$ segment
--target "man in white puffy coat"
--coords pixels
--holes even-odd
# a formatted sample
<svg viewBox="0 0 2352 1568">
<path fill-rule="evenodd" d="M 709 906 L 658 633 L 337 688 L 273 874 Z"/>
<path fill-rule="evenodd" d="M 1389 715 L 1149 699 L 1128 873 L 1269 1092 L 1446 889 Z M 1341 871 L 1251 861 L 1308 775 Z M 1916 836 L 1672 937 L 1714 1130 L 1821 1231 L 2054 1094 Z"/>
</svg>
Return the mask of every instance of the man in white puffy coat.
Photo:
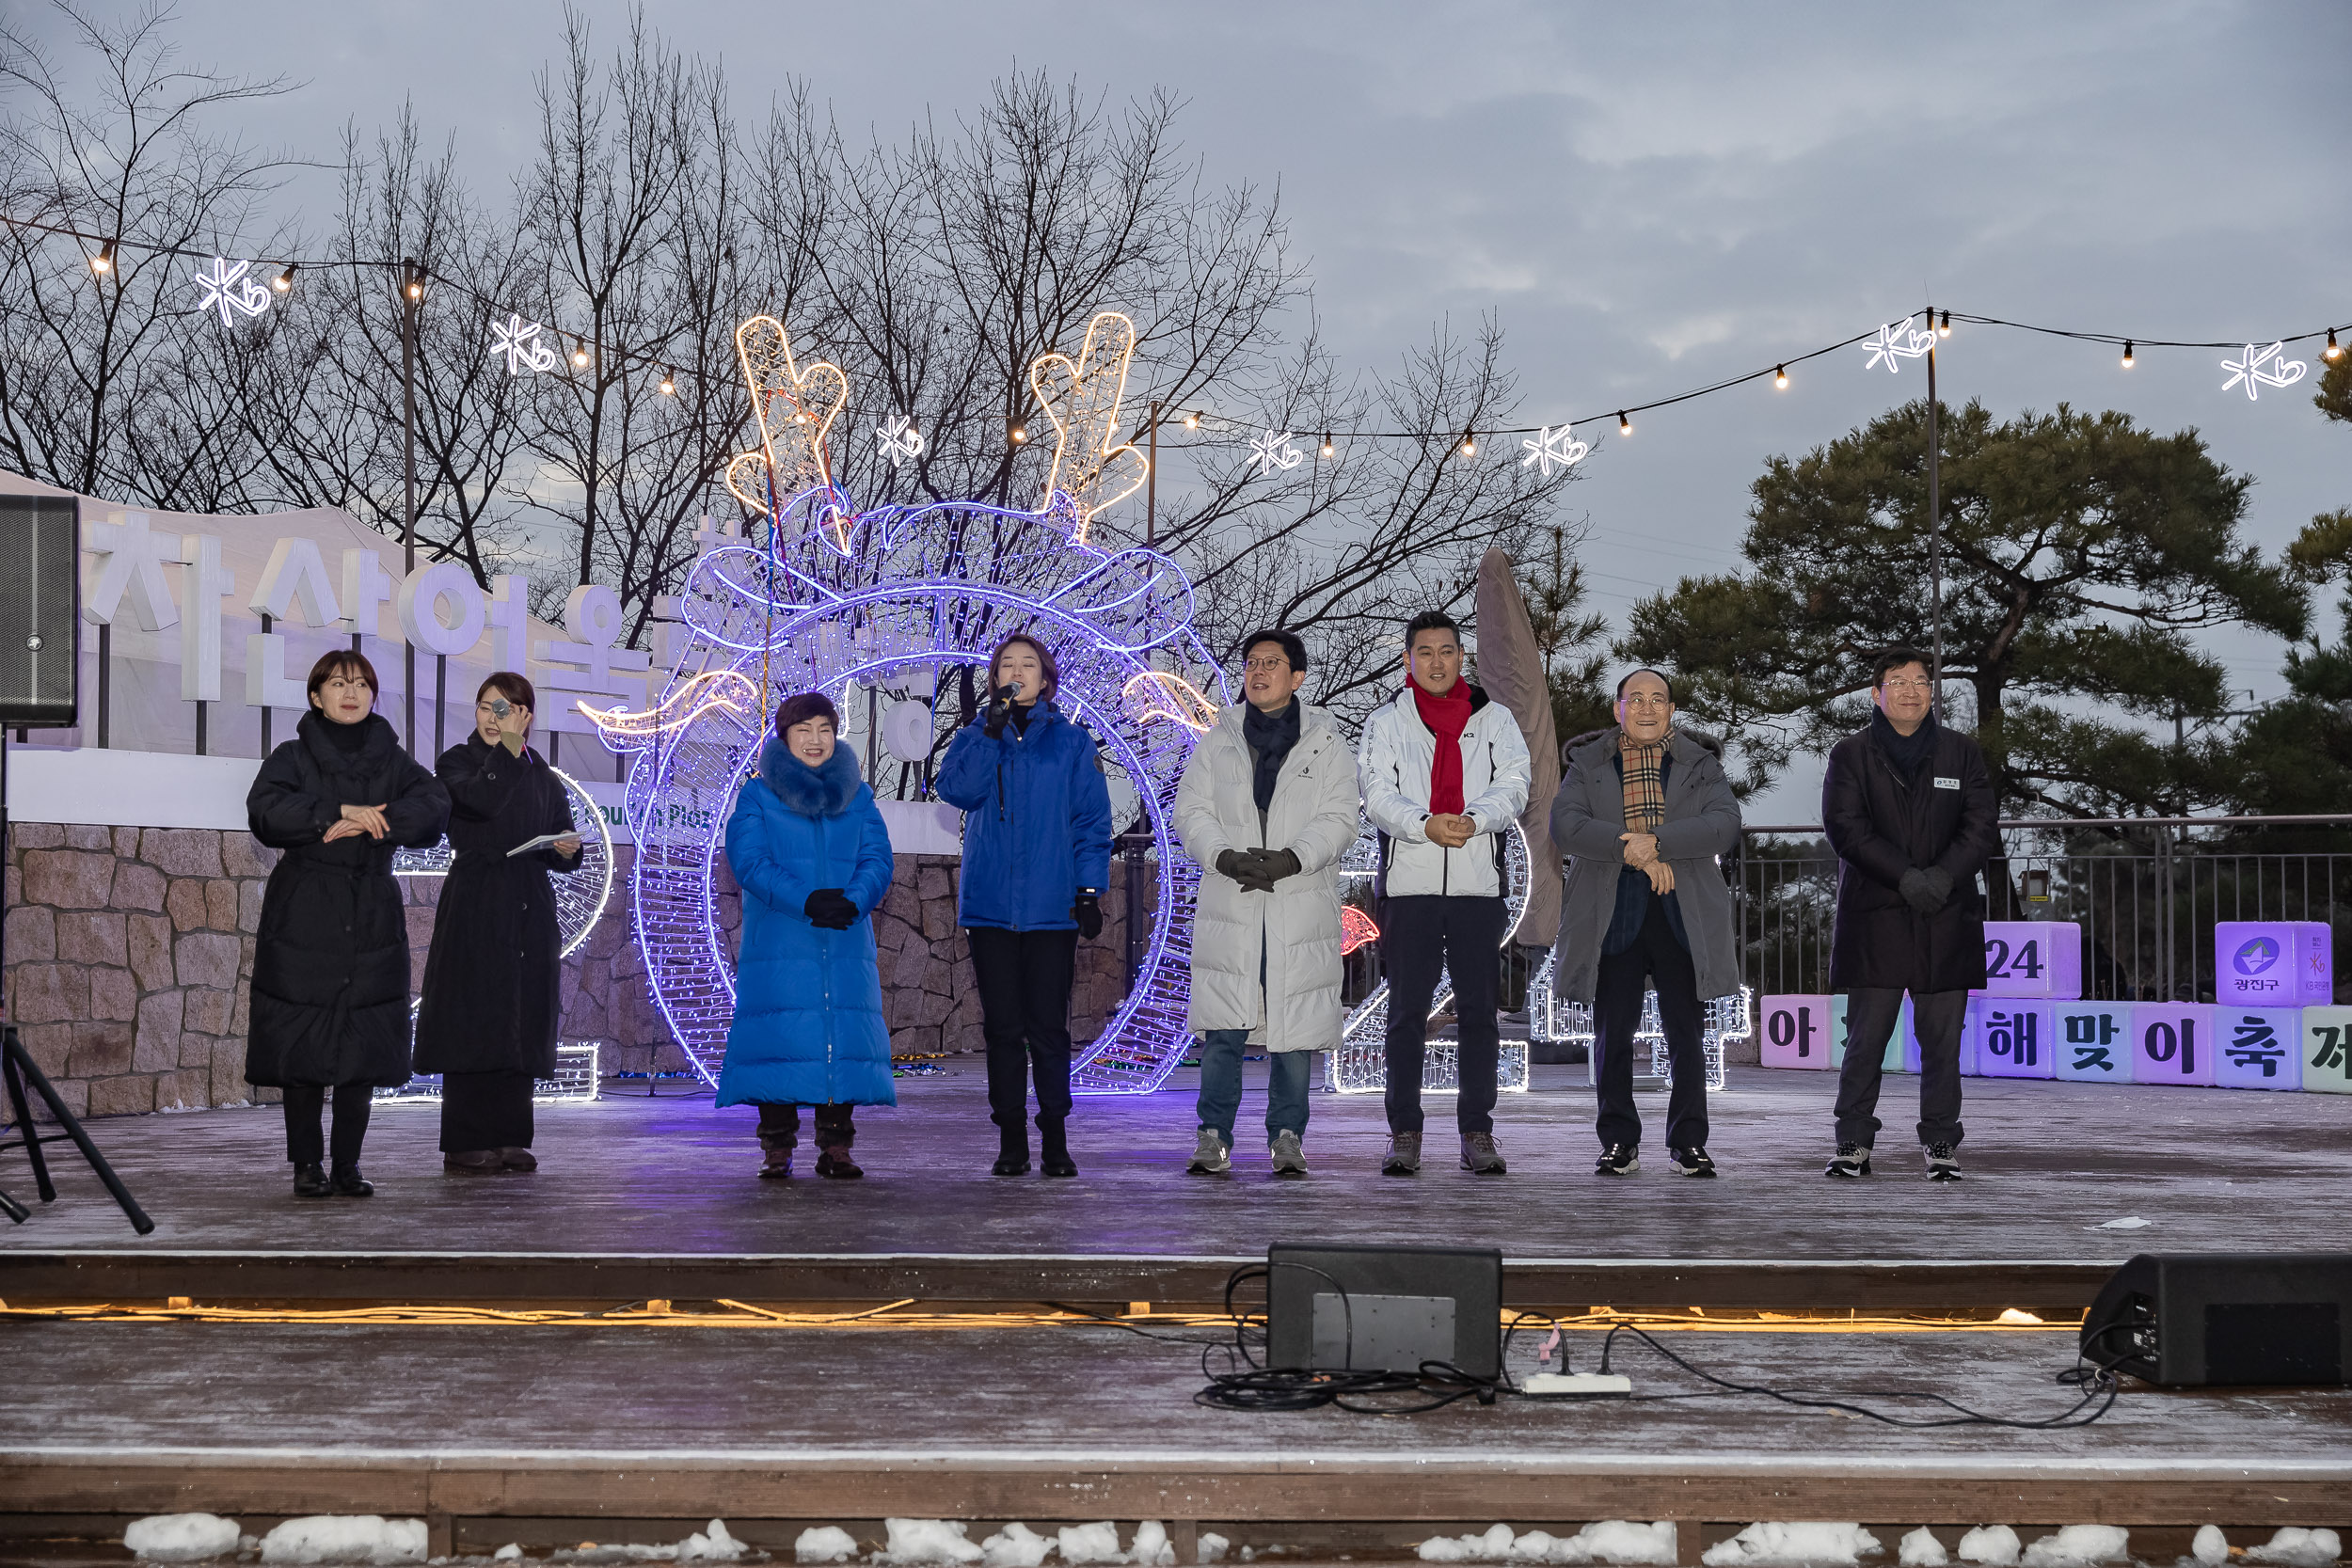
<svg viewBox="0 0 2352 1568">
<path fill-rule="evenodd" d="M 1502 841 L 1527 802 L 1531 764 L 1523 737 L 1509 708 L 1460 677 L 1464 657 L 1458 629 L 1443 612 L 1427 611 L 1406 623 L 1406 689 L 1368 718 L 1360 745 L 1359 782 L 1366 815 L 1382 834 L 1381 952 L 1389 986 L 1386 1048 L 1386 1106 L 1391 1132 L 1382 1173 L 1411 1177 L 1420 1167 L 1423 1119 L 1421 1100 L 1428 1013 L 1441 969 L 1452 978 L 1457 1026 L 1457 1117 L 1463 1169 L 1496 1176 L 1506 1169 L 1492 1134 L 1499 1050 L 1500 951 L 1507 921 Z"/>
<path fill-rule="evenodd" d="M 1270 1060 L 1266 1127 L 1275 1175 L 1301 1177 L 1312 1053 L 1337 1047 L 1342 1026 L 1342 927 L 1336 867 L 1359 833 L 1354 758 L 1331 717 L 1295 695 L 1306 678 L 1307 652 L 1295 633 L 1270 629 L 1254 634 L 1244 644 L 1244 702 L 1226 708 L 1196 747 L 1183 775 L 1175 803 L 1175 824 L 1186 849 L 1203 868 L 1194 928 L 1188 1028 L 1203 1036 L 1194 1174 L 1227 1172 L 1242 1089 L 1242 1058 L 1247 1044 L 1263 1044 Z"/>
</svg>

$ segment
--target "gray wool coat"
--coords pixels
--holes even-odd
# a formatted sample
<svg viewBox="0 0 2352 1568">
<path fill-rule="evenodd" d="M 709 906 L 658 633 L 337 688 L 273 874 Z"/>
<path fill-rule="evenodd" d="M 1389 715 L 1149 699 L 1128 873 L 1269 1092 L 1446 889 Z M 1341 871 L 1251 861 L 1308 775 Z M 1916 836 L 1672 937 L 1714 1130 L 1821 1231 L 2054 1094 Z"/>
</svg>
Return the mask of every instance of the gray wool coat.
<svg viewBox="0 0 2352 1568">
<path fill-rule="evenodd" d="M 1741 814 L 1720 760 L 1719 743 L 1678 728 L 1669 752 L 1663 820 L 1657 833 L 1661 854 L 1675 872 L 1677 900 L 1689 940 L 1701 1000 L 1735 993 L 1740 986 L 1731 893 L 1716 859 L 1738 847 Z M 1567 862 L 1562 922 L 1555 956 L 1554 995 L 1561 1000 L 1590 1004 L 1596 996 L 1600 949 L 1613 914 L 1623 857 L 1623 784 L 1617 758 L 1620 731 L 1613 728 L 1579 736 L 1565 747 L 1567 769 L 1552 806 L 1549 823 L 1552 842 Z"/>
</svg>

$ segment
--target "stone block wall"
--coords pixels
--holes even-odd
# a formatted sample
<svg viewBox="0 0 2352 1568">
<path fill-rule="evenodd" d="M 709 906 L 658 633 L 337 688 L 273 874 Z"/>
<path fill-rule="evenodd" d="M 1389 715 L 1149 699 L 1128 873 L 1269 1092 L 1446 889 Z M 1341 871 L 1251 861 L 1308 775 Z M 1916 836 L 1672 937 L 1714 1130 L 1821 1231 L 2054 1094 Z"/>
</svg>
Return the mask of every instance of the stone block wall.
<svg viewBox="0 0 2352 1568">
<path fill-rule="evenodd" d="M 278 855 L 242 832 L 13 823 L 8 843 L 5 953 L 8 1013 L 36 1060 L 77 1115 L 98 1116 L 243 1103 L 276 1092 L 253 1090 L 243 1079 L 248 990 L 264 882 Z M 965 943 L 955 921 L 958 858 L 898 856 L 892 887 L 875 919 L 884 1006 L 899 1055 L 981 1051 L 978 1010 Z M 603 1040 L 606 1071 L 679 1071 L 688 1066 L 648 989 L 625 895 L 631 850 L 621 847 L 612 900 L 587 941 L 565 963 L 561 984 L 564 1038 Z M 1114 862 L 1102 937 L 1082 944 L 1073 1004 L 1073 1033 L 1082 1043 L 1097 1036 L 1123 990 L 1123 865 Z M 441 884 L 437 878 L 402 878 L 412 954 L 412 985 L 421 985 Z M 718 876 L 720 921 L 731 939 L 739 928 L 739 895 L 722 864 Z"/>
<path fill-rule="evenodd" d="M 246 995 L 264 879 L 275 856 L 243 833 L 24 823 L 12 827 L 7 878 L 6 960 L 8 1010 L 28 1051 L 77 1114 L 106 1115 L 236 1102 L 249 1098 L 243 1077 Z"/>
</svg>

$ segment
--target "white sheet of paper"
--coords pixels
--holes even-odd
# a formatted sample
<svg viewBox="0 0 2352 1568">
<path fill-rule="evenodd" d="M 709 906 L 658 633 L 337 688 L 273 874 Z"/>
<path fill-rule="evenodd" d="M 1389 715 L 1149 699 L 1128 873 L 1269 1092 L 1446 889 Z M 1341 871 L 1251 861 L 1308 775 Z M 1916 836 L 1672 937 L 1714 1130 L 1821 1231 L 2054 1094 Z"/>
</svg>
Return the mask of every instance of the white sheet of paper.
<svg viewBox="0 0 2352 1568">
<path fill-rule="evenodd" d="M 529 852 L 552 846 L 562 839 L 576 835 L 566 832 L 541 834 L 507 851 L 507 859 Z"/>
</svg>

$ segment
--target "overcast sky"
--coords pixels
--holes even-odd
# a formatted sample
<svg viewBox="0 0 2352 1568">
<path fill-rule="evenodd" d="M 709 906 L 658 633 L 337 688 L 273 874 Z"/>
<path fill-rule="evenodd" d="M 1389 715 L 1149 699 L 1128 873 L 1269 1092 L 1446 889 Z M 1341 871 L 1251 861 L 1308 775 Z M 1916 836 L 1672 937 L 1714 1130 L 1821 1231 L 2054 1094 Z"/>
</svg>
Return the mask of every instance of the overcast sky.
<svg viewBox="0 0 2352 1568">
<path fill-rule="evenodd" d="M 790 73 L 808 77 L 844 122 L 896 136 L 917 116 L 967 113 L 1016 64 L 1125 98 L 1165 85 L 1190 103 L 1179 128 L 1218 180 L 1279 182 L 1329 341 L 1351 366 L 1388 366 L 1438 318 L 1500 313 L 1533 423 L 1615 409 L 1804 352 L 1922 305 L 2149 338 L 2270 338 L 2351 319 L 2352 7 L 2336 0 L 2141 0 L 2122 4 L 1331 5 L 1172 0 L 1135 7 L 898 3 L 836 7 L 707 0 L 651 8 L 648 18 L 682 51 L 721 58 L 747 119 Z M 248 115 L 252 140 L 326 159 L 346 119 L 371 131 L 412 95 L 431 141 L 450 132 L 476 180 L 493 187 L 531 157 L 532 80 L 560 39 L 558 0 L 256 7 L 247 0 L 182 0 L 178 11 L 191 61 L 308 84 Z M 1760 384 L 1644 418 L 1631 440 L 1604 439 L 1570 499 L 1588 521 L 1597 607 L 1612 615 L 1681 573 L 1733 567 L 1751 483 L 1767 455 L 1808 450 L 1924 389 L 1917 372 L 1866 372 L 1860 348 L 1801 368 L 1786 393 Z M 2352 434 L 2319 418 L 2304 386 L 2249 404 L 2205 350 L 2144 351 L 2130 372 L 2104 347 L 1964 327 L 1938 356 L 1946 400 L 1981 399 L 2000 416 L 2058 404 L 2120 409 L 2158 429 L 2200 428 L 2223 464 L 2252 476 L 2251 535 L 2275 550 L 2315 512 L 2352 503 Z M 2269 638 L 2221 636 L 2235 686 L 2275 695 L 2281 646 Z M 1793 778 L 1755 819 L 1810 820 L 1809 778 Z M 606 45 L 619 42 L 626 8 L 601 0 L 580 6 Z M 326 216 L 327 187 L 289 192 Z"/>
</svg>

